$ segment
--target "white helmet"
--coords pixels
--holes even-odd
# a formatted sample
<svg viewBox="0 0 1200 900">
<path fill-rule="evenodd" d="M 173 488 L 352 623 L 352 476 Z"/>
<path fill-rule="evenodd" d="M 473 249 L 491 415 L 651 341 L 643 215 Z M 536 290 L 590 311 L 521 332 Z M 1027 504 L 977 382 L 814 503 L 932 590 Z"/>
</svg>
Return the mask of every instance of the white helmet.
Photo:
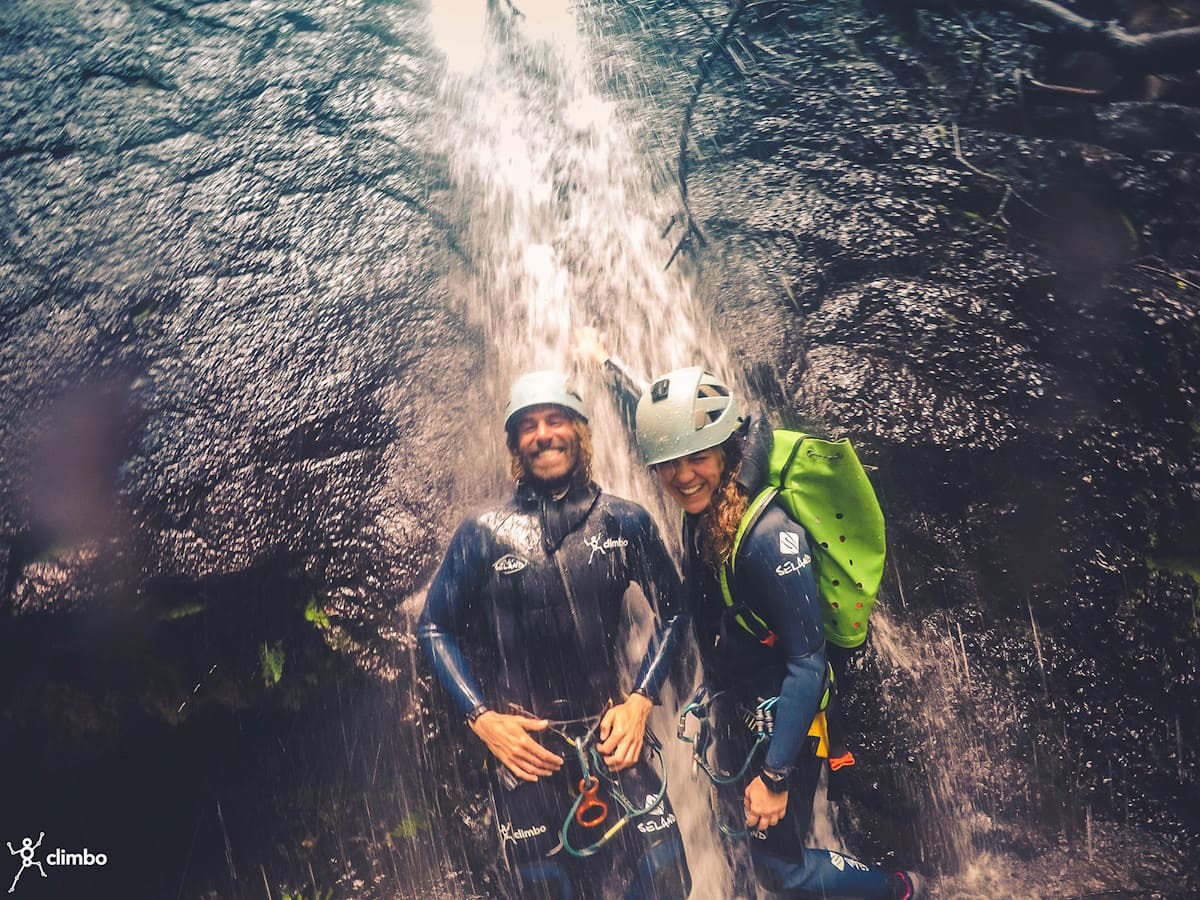
<svg viewBox="0 0 1200 900">
<path fill-rule="evenodd" d="M 722 444 L 741 424 L 741 411 L 737 401 L 728 388 L 713 375 L 698 367 L 688 367 L 670 372 L 654 380 L 639 401 L 636 413 L 636 435 L 647 465 L 653 465 L 701 451 Z"/>
<path fill-rule="evenodd" d="M 505 411 L 504 428 L 508 430 L 517 416 L 525 410 L 535 406 L 550 404 L 561 406 L 571 411 L 587 422 L 587 414 L 583 399 L 564 373 L 551 370 L 542 370 L 521 375 L 513 383 L 510 389 L 510 398 Z"/>
</svg>

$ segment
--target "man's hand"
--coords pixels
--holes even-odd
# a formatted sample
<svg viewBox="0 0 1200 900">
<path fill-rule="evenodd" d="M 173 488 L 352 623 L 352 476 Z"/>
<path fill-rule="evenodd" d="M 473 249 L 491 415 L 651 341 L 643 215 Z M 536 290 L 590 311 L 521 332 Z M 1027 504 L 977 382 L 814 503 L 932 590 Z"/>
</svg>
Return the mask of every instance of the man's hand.
<svg viewBox="0 0 1200 900">
<path fill-rule="evenodd" d="M 744 794 L 745 823 L 749 829 L 764 830 L 777 825 L 787 811 L 788 792 L 773 793 L 766 786 L 760 777 L 756 777 L 748 785 Z"/>
<path fill-rule="evenodd" d="M 630 767 L 640 759 L 643 745 L 645 725 L 653 705 L 649 699 L 641 694 L 634 693 L 626 701 L 609 709 L 602 718 L 599 731 L 600 741 L 596 747 L 610 771 L 621 771 Z"/>
<path fill-rule="evenodd" d="M 470 726 L 473 731 L 496 757 L 521 780 L 535 782 L 541 777 L 551 775 L 562 766 L 563 760 L 532 739 L 529 733 L 543 731 L 549 726 L 548 721 L 489 711 L 478 717 Z"/>
</svg>

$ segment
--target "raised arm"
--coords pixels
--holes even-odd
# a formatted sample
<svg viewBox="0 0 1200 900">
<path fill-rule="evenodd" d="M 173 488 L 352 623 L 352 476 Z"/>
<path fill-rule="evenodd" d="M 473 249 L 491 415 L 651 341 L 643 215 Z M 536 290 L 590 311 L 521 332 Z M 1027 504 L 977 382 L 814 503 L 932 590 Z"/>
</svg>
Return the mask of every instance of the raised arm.
<svg viewBox="0 0 1200 900">
<path fill-rule="evenodd" d="M 635 429 L 635 413 L 638 402 L 649 386 L 648 382 L 619 358 L 609 353 L 604 335 L 594 327 L 586 326 L 576 330 L 573 340 L 576 354 L 584 361 L 600 368 L 617 405 L 623 421 L 631 436 Z"/>
</svg>

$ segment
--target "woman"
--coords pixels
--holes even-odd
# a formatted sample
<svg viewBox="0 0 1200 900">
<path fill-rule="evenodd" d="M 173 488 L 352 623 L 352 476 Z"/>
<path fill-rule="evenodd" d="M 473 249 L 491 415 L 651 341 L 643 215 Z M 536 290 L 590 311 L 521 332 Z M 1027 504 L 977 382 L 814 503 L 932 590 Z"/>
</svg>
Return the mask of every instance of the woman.
<svg viewBox="0 0 1200 900">
<path fill-rule="evenodd" d="M 669 497 L 683 509 L 684 576 L 703 665 L 707 695 L 719 700 L 702 702 L 701 711 L 711 722 L 717 765 L 722 772 L 742 775 L 717 787 L 726 820 L 721 829 L 729 834 L 730 808 L 745 821 L 756 878 L 764 887 L 790 897 L 914 898 L 921 895 L 920 878 L 913 872 L 887 873 L 832 851 L 805 848 L 820 767 L 808 734 L 826 690 L 826 652 L 819 601 L 805 531 L 774 503 L 741 539 L 735 566 L 730 567 L 734 538 L 747 506 L 765 484 L 772 432 L 763 417 L 746 414 L 722 381 L 696 366 L 671 372 L 654 380 L 643 392 L 636 406 L 636 433 L 643 455 Z M 734 623 L 734 615 L 749 608 L 769 626 L 771 637 L 761 641 Z M 626 406 L 637 383 L 617 360 L 603 355 Z M 765 709 L 774 715 L 769 740 L 759 740 Z M 720 581 L 723 569 L 734 605 L 731 609 L 723 598 Z"/>
</svg>

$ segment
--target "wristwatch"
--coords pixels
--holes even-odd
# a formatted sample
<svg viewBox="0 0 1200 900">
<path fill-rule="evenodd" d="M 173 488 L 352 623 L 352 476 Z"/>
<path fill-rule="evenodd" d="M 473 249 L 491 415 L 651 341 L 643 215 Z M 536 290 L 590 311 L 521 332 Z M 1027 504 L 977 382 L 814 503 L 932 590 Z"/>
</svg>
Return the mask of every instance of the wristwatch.
<svg viewBox="0 0 1200 900">
<path fill-rule="evenodd" d="M 476 720 L 486 713 L 492 711 L 485 703 L 480 703 L 465 714 L 465 719 L 468 724 L 474 724 Z"/>
<path fill-rule="evenodd" d="M 764 767 L 760 770 L 760 777 L 763 783 L 770 792 L 776 794 L 785 793 L 789 790 L 790 776 L 788 773 L 782 773 L 774 772 Z"/>
</svg>

